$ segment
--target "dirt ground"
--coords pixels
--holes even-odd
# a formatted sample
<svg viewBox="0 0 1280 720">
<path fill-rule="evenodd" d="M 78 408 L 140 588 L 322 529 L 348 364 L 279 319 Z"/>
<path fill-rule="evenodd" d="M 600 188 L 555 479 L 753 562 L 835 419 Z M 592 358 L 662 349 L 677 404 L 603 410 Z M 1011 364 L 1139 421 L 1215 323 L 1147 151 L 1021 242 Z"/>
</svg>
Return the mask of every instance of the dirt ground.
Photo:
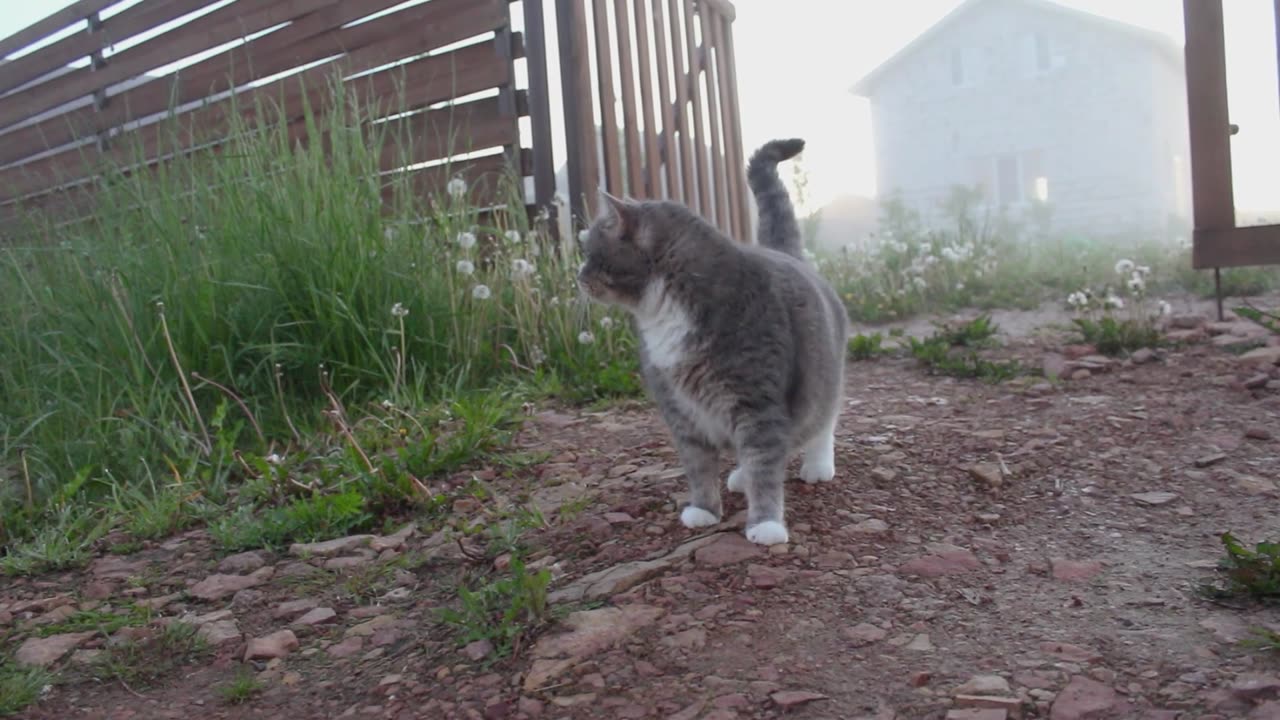
<svg viewBox="0 0 1280 720">
<path fill-rule="evenodd" d="M 1032 322 L 997 316 L 1012 332 L 1004 352 L 1039 366 L 1049 352 L 1080 378 L 1051 384 L 1038 377 L 1000 385 L 928 375 L 906 357 L 849 363 L 846 407 L 838 433 L 836 481 L 815 486 L 788 483 L 789 544 L 765 550 L 742 539 L 743 497 L 726 494 L 726 523 L 708 532 L 689 532 L 677 520 L 684 482 L 664 428 L 645 402 L 601 412 L 538 407 L 517 439 L 520 446 L 551 453 L 548 462 L 515 472 L 483 467 L 452 479 L 459 484 L 475 474 L 494 489 L 493 504 L 529 498 L 545 511 L 549 526 L 526 535 L 536 566 L 552 568 L 554 604 L 578 608 L 499 661 L 484 641 L 462 646 L 434 616 L 461 581 L 493 570 L 435 534 L 350 539 L 295 556 L 260 552 L 222 559 L 199 530 L 122 557 L 104 555 L 85 571 L 10 582 L 0 590 L 0 622 L 10 626 L 9 651 L 29 641 L 41 621 L 62 607 L 119 607 L 146 599 L 160 616 L 200 624 L 215 646 L 213 655 L 183 665 L 149 686 L 84 679 L 57 685 L 22 717 L 53 718 L 770 718 L 979 719 L 1020 718 L 1280 718 L 1280 654 L 1241 646 L 1255 626 L 1280 631 L 1277 608 L 1206 600 L 1195 589 L 1216 577 L 1220 533 L 1228 530 L 1248 543 L 1280 537 L 1280 367 L 1247 364 L 1215 338 L 1246 334 L 1239 325 L 1192 330 L 1193 342 L 1142 362 L 1097 363 Z M 71 679 L 114 639 L 93 633 L 71 639 L 54 662 Z M 248 652 L 263 689 L 243 705 L 230 705 L 216 689 L 229 683 Z M 466 497 L 454 503 L 455 514 L 476 516 L 496 508 Z"/>
</svg>

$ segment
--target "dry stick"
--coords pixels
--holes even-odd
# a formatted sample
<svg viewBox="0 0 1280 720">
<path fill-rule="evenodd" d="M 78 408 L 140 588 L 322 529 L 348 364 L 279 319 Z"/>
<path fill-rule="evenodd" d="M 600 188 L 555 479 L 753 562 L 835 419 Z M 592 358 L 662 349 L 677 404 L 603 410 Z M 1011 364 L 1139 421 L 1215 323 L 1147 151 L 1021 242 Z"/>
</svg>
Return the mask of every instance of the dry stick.
<svg viewBox="0 0 1280 720">
<path fill-rule="evenodd" d="M 34 499 L 33 486 L 31 481 L 25 448 L 18 451 L 21 460 L 25 485 L 27 504 L 27 510 L 30 511 L 34 506 Z"/>
<path fill-rule="evenodd" d="M 300 444 L 302 441 L 301 436 L 291 419 L 284 398 L 282 383 L 282 371 L 280 363 L 276 363 L 275 368 L 274 377 L 278 398 L 284 418 L 292 434 L 295 441 Z"/>
<path fill-rule="evenodd" d="M 332 408 L 328 413 L 333 419 L 339 431 L 348 441 L 360 456 L 369 472 L 376 473 L 374 466 L 353 435 L 346 423 L 342 418 L 341 406 L 338 400 L 326 383 L 321 389 L 330 401 Z"/>
<path fill-rule="evenodd" d="M 210 436 L 201 416 L 185 374 L 176 353 L 167 324 L 163 302 L 158 302 L 157 305 L 163 333 L 171 360 L 177 372 L 187 401 L 203 436 L 205 455 L 210 455 L 212 451 L 212 444 Z"/>
<path fill-rule="evenodd" d="M 199 373 L 192 371 L 191 376 L 199 381 L 210 384 L 221 391 L 235 401 L 244 413 L 254 428 L 257 435 L 264 448 L 267 444 L 264 434 L 254 415 L 240 397 L 228 388 L 208 378 L 203 377 Z"/>
</svg>

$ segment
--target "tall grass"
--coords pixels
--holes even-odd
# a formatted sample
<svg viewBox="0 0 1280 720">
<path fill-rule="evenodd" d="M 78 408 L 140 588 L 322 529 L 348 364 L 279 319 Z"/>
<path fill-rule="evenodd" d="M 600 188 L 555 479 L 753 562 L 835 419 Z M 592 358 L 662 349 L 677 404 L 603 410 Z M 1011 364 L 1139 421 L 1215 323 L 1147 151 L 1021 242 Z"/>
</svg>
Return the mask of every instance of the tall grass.
<svg viewBox="0 0 1280 720">
<path fill-rule="evenodd" d="M 378 177 L 379 157 L 387 146 L 405 152 L 414 140 L 369 124 L 373 111 L 334 91 L 320 113 L 306 112 L 307 134 L 327 141 L 296 144 L 273 106 L 260 102 L 251 122 L 236 118 L 228 139 L 218 147 L 178 156 L 151 171 L 110 172 L 89 221 L 61 227 L 36 216 L 41 239 L 0 250 L 0 463 L 1 545 L 28 538 L 56 508 L 146 480 L 224 476 L 233 471 L 230 449 L 262 454 L 295 445 L 312 429 L 332 427 L 325 412 L 337 403 L 381 402 L 410 408 L 516 382 L 532 383 L 580 399 L 635 392 L 626 329 L 580 299 L 575 289 L 576 243 L 554 243 L 545 220 L 530 221 L 518 202 L 481 216 L 458 181 L 427 198 L 416 195 L 407 175 Z M 440 132 L 450 132 L 448 111 L 439 111 Z"/>
</svg>

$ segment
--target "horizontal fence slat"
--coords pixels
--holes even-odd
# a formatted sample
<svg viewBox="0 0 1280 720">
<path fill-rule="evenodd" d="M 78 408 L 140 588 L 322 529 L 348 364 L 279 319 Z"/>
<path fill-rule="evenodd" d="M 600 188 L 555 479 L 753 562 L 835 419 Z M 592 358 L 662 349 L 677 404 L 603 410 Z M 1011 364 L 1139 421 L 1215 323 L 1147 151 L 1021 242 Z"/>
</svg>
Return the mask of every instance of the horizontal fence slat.
<svg viewBox="0 0 1280 720">
<path fill-rule="evenodd" d="M 286 122 L 298 121 L 304 114 L 304 100 L 319 108 L 330 91 L 333 73 L 343 67 L 340 63 L 322 66 L 249 91 L 234 99 L 177 116 L 173 121 L 149 125 L 117 139 L 115 146 L 99 157 L 87 148 L 75 148 L 49 158 L 0 171 L 0 203 L 13 201 L 83 179 L 106 167 L 142 162 L 150 166 L 176 145 L 191 146 L 215 141 L 226 135 L 235 113 L 250 119 L 257 115 L 256 102 L 282 114 Z M 511 81 L 509 68 L 490 41 L 443 54 L 431 56 L 356 79 L 350 83 L 363 107 L 379 98 L 394 97 L 404 108 L 387 108 L 387 113 L 400 109 L 409 110 L 496 87 Z"/>
<path fill-rule="evenodd" d="M 120 42 L 211 4 L 217 0 L 154 0 L 135 5 L 103 21 L 96 31 L 86 30 L 67 37 L 0 66 L 0 92 L 22 85 L 101 50 L 115 42 Z M 57 82 L 56 78 L 47 82 Z"/>
<path fill-rule="evenodd" d="M 114 96 L 106 108 L 95 114 L 92 109 L 79 110 L 0 136 L 0 165 L 18 162 L 25 156 L 71 143 L 78 137 L 87 137 L 132 120 L 163 113 L 172 106 L 182 106 L 244 85 L 256 78 L 268 77 L 346 51 L 351 66 L 366 70 L 393 59 L 387 56 L 400 52 L 409 56 L 418 45 L 425 52 L 493 29 L 504 23 L 504 0 L 436 0 L 338 31 L 336 27 L 399 3 L 400 0 L 344 0 L 338 4 L 310 14 L 285 27 L 223 55 L 208 58 L 181 71 Z M 402 32 L 405 26 L 426 29 L 415 33 Z"/>
<path fill-rule="evenodd" d="M 118 0 L 80 0 L 7 37 L 0 39 L 0 57 L 10 55 L 60 31 L 83 19 L 120 1 Z"/>
<path fill-rule="evenodd" d="M 428 168 L 393 172 L 382 176 L 384 202 L 392 202 L 397 192 L 406 186 L 413 195 L 422 198 L 429 198 L 445 193 L 448 182 L 455 177 L 463 179 L 467 185 L 467 192 L 463 199 L 473 207 L 483 208 L 505 203 L 503 182 L 512 170 L 521 177 L 531 174 L 532 159 L 529 151 L 522 149 L 519 154 L 516 167 L 512 168 L 505 154 L 500 153 L 470 160 L 440 165 Z"/>
<path fill-rule="evenodd" d="M 101 69 L 83 68 L 72 71 L 52 82 L 44 83 L 0 98 L 0 128 L 9 127 L 26 117 L 46 111 L 170 63 L 284 22 L 303 13 L 326 4 L 332 0 L 239 0 L 110 57 Z"/>
<path fill-rule="evenodd" d="M 385 123 L 385 133 L 380 166 L 384 169 L 393 169 L 407 165 L 433 161 L 461 154 L 481 151 L 491 148 L 519 143 L 519 128 L 515 120 L 501 111 L 498 98 L 494 97 L 463 103 L 443 110 L 431 110 Z"/>
<path fill-rule="evenodd" d="M 1280 265 L 1280 225 L 1267 225 L 1196 229 L 1193 234 L 1192 265 L 1193 269 L 1223 268 L 1273 265 Z"/>
</svg>

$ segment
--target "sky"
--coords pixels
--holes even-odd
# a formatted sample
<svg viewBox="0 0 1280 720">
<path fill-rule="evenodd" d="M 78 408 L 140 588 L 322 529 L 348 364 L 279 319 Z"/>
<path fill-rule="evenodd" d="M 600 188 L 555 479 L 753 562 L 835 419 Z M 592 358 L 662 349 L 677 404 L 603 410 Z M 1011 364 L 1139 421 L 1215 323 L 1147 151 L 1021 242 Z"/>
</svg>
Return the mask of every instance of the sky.
<svg viewBox="0 0 1280 720">
<path fill-rule="evenodd" d="M 737 20 L 734 26 L 743 136 L 747 151 L 771 138 L 800 136 L 808 141 L 803 163 L 808 175 L 812 207 L 819 207 L 842 195 L 875 195 L 875 162 L 869 101 L 850 95 L 849 87 L 957 6 L 959 0 L 737 0 Z M 1276 209 L 1280 202 L 1273 189 L 1280 185 L 1276 161 L 1280 156 L 1280 102 L 1277 98 L 1276 56 L 1272 0 L 1229 0 L 1225 3 L 1229 100 L 1232 120 L 1241 126 L 1241 133 L 1233 139 L 1233 165 L 1237 208 L 1253 210 Z M 1182 43 L 1182 0 L 1056 0 L 1062 4 L 1164 33 Z M 64 6 L 70 0 L 9 0 L 0 20 L 0 36 L 6 36 Z"/>
</svg>

